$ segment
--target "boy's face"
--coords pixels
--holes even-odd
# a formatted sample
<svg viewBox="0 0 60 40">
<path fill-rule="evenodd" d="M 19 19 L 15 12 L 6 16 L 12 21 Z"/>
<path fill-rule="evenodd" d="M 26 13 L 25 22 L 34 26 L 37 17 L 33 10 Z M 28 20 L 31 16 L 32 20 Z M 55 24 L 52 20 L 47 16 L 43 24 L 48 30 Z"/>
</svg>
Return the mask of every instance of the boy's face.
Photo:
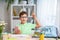
<svg viewBox="0 0 60 40">
<path fill-rule="evenodd" d="M 26 14 L 22 15 L 21 15 L 20 19 L 22 21 L 20 22 L 24 24 L 25 23 L 26 23 L 28 18 Z"/>
</svg>

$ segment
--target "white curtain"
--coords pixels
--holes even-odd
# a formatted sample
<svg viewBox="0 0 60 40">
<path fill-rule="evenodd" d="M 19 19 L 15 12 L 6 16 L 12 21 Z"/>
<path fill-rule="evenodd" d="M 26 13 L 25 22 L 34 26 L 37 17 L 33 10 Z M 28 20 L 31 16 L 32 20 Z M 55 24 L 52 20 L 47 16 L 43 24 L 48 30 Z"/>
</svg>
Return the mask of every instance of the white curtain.
<svg viewBox="0 0 60 40">
<path fill-rule="evenodd" d="M 50 25 L 54 25 L 55 26 L 56 14 L 57 1 L 58 0 L 37 0 L 37 16 L 40 21 L 41 25 L 43 26 Z"/>
</svg>

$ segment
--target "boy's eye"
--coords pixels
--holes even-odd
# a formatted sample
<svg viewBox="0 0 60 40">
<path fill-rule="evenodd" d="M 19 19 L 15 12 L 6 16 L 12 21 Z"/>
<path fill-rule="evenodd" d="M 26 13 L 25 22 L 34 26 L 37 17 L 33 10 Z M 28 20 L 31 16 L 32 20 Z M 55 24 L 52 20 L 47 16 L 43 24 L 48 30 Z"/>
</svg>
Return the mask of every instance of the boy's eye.
<svg viewBox="0 0 60 40">
<path fill-rule="evenodd" d="M 23 18 L 29 18 L 27 17 L 20 17 Z"/>
</svg>

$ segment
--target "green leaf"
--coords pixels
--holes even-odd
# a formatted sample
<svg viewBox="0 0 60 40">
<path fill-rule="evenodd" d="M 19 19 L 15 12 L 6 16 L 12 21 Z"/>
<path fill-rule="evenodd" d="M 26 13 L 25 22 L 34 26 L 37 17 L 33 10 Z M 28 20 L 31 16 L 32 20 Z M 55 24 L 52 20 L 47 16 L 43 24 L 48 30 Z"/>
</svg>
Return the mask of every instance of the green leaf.
<svg viewBox="0 0 60 40">
<path fill-rule="evenodd" d="M 7 9 L 8 11 L 10 4 L 8 2 Z"/>
<path fill-rule="evenodd" d="M 2 25 L 1 27 L 0 25 L 0 33 L 2 33 L 3 29 Z"/>
<path fill-rule="evenodd" d="M 14 0 L 12 0 L 11 3 L 14 3 Z"/>
<path fill-rule="evenodd" d="M 21 1 L 22 0 L 18 0 L 19 4 Z"/>
<path fill-rule="evenodd" d="M 14 4 L 14 0 L 6 0 L 4 1 L 8 3 L 7 6 L 7 12 L 9 8 L 9 7 L 13 2 Z M 22 0 L 17 0 L 20 2 Z"/>
<path fill-rule="evenodd" d="M 7 6 L 7 12 L 9 8 L 12 3 L 14 3 L 14 0 L 4 0 L 8 3 Z"/>
<path fill-rule="evenodd" d="M 5 2 L 8 2 L 8 0 L 5 0 Z"/>
</svg>

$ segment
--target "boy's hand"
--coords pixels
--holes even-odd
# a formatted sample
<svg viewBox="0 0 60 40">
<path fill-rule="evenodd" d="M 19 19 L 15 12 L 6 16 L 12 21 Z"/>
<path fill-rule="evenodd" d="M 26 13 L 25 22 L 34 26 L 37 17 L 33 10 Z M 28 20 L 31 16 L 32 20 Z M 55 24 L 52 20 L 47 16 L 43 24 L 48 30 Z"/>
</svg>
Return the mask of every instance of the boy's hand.
<svg viewBox="0 0 60 40">
<path fill-rule="evenodd" d="M 34 12 L 32 12 L 32 17 L 35 18 L 36 18 L 36 16 Z"/>
<path fill-rule="evenodd" d="M 19 29 L 17 28 L 19 27 L 15 27 L 14 30 L 15 35 L 16 34 L 20 34 L 21 33 Z"/>
<path fill-rule="evenodd" d="M 32 16 L 34 19 L 36 23 L 36 28 L 39 28 L 41 26 L 34 12 L 32 12 Z"/>
</svg>

